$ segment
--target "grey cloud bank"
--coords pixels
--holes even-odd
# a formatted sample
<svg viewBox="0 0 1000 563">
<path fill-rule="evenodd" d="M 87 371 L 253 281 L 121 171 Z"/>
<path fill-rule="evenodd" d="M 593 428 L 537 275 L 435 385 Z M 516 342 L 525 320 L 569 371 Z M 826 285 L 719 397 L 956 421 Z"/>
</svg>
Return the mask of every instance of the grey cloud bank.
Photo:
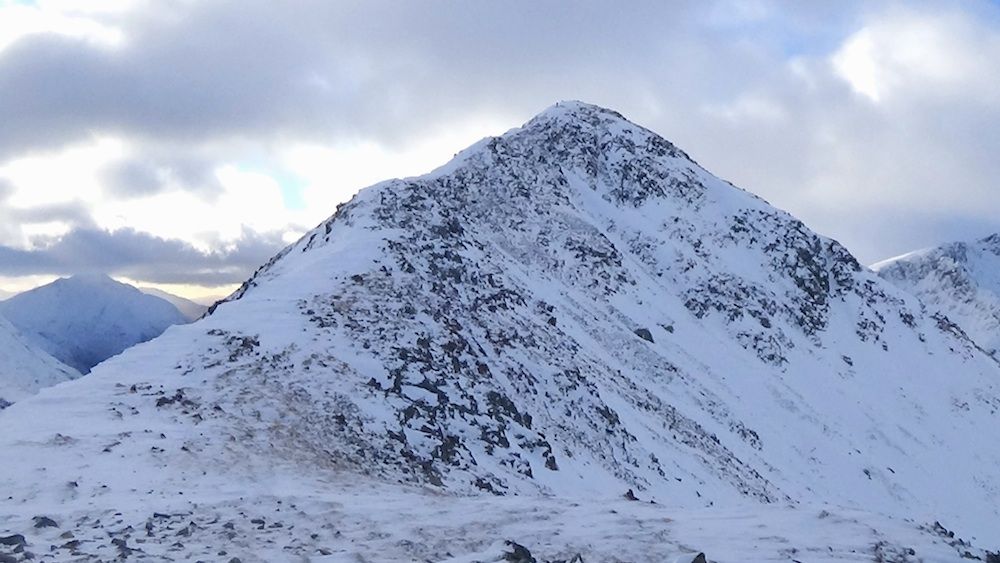
<svg viewBox="0 0 1000 563">
<path fill-rule="evenodd" d="M 0 161 L 28 152 L 61 147 L 99 133 L 122 135 L 140 147 L 137 157 L 105 172 L 106 191 L 114 198 L 144 197 L 165 189 L 164 176 L 209 199 L 217 190 L 210 172 L 215 162 L 250 160 L 295 140 L 328 143 L 348 137 L 398 147 L 415 142 L 427 131 L 481 115 L 495 116 L 514 126 L 558 99 L 581 99 L 613 108 L 674 141 L 710 170 L 796 214 L 819 231 L 839 239 L 867 262 L 938 242 L 1000 230 L 996 179 L 1000 174 L 1000 102 L 976 69 L 1000 68 L 1000 8 L 988 2 L 845 3 L 749 2 L 639 2 L 620 5 L 603 2 L 340 3 L 304 1 L 281 4 L 254 1 L 146 3 L 136 10 L 107 18 L 125 32 L 125 45 L 110 48 L 56 35 L 30 35 L 0 53 Z M 185 242 L 144 240 L 156 252 L 120 254 L 134 272 L 165 277 L 158 268 L 196 263 L 186 282 L 245 276 L 265 249 L 279 247 L 273 236 L 255 235 L 246 253 L 198 255 Z M 58 249 L 97 243 L 102 237 L 79 208 L 60 210 L 78 229 L 45 251 L 8 248 L 1 267 L 33 274 L 69 258 Z M 854 37 L 867 33 L 877 77 L 887 90 L 879 101 L 866 96 L 839 74 L 833 58 Z M 927 67 L 918 47 L 921 39 L 944 56 L 944 68 Z M 140 241 L 141 232 L 105 235 L 117 244 Z"/>
<path fill-rule="evenodd" d="M 81 228 L 49 241 L 39 241 L 39 247 L 27 250 L 0 246 L 0 276 L 46 275 L 71 275 L 81 273 L 111 273 L 153 283 L 217 286 L 242 282 L 256 268 L 284 246 L 280 234 L 246 232 L 234 245 L 227 249 L 213 252 L 203 252 L 182 241 L 163 239 L 129 229 L 122 229 L 112 232 L 90 228 Z"/>
</svg>

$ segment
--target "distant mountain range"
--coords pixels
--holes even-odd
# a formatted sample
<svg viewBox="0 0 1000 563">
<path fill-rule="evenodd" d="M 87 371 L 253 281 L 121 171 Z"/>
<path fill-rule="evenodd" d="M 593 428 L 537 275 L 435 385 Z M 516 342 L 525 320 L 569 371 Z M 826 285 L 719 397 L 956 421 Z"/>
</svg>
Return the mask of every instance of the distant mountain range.
<svg viewBox="0 0 1000 563">
<path fill-rule="evenodd" d="M 968 242 L 955 242 L 914 252 L 875 264 L 871 267 L 888 281 L 918 296 L 930 307 L 944 314 L 957 323 L 979 344 L 989 353 L 1000 360 L 1000 234 L 994 234 L 979 240 Z"/>
<path fill-rule="evenodd" d="M 59 280 L 17 295 L 0 303 L 0 312 L 31 342 L 57 359 L 82 373 L 88 373 L 92 367 L 134 345 L 155 338 L 170 326 L 189 322 L 189 318 L 184 315 L 173 305 L 164 299 L 146 294 L 129 285 L 118 282 L 105 275 L 78 275 Z"/>
<path fill-rule="evenodd" d="M 196 320 L 206 313 L 209 307 L 182 297 L 155 288 L 147 287 L 139 287 L 138 289 L 144 293 L 160 298 L 170 303 L 176 307 L 187 320 L 192 322 Z"/>
</svg>

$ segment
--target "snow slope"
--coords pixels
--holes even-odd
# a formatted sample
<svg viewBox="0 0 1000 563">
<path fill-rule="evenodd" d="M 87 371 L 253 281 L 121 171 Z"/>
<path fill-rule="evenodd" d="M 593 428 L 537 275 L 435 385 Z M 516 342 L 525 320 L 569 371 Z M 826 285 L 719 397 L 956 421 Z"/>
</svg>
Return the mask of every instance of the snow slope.
<svg viewBox="0 0 1000 563">
<path fill-rule="evenodd" d="M 200 304 L 182 297 L 155 288 L 147 287 L 140 287 L 139 290 L 146 294 L 160 298 L 174 305 L 190 323 L 200 318 L 208 310 L 208 306 Z"/>
<path fill-rule="evenodd" d="M 325 223 L 280 253 L 202 321 L 174 329 L 101 365 L 87 378 L 49 389 L 0 413 L 0 448 L 12 461 L 0 476 L 0 523 L 42 550 L 100 558 L 127 548 L 187 561 L 234 550 L 243 561 L 325 556 L 330 560 L 497 560 L 506 540 L 518 541 L 547 560 L 656 561 L 703 549 L 712 561 L 812 561 L 952 561 L 1000 544 L 1000 437 L 988 431 L 998 420 L 1000 368 L 956 327 L 857 263 L 847 250 L 759 199 L 714 177 L 672 144 L 608 110 L 571 101 L 557 105 L 501 137 L 485 139 L 426 177 L 389 181 L 363 190 Z M 38 514 L 61 522 L 52 533 L 30 527 Z M 80 542 L 60 549 L 59 535 L 68 528 Z"/>
<path fill-rule="evenodd" d="M 917 295 L 930 307 L 941 312 L 959 324 L 978 344 L 995 357 L 1000 353 L 1000 233 L 972 242 L 956 242 L 911 253 L 881 262 L 872 266 L 883 278 L 900 287 Z"/>
<path fill-rule="evenodd" d="M 79 373 L 60 362 L 40 349 L 30 344 L 4 317 L 0 316 L 0 410 L 36 392 L 40 389 L 79 377 Z"/>
<path fill-rule="evenodd" d="M 0 312 L 32 342 L 59 360 L 83 373 L 87 373 L 96 364 L 136 344 L 156 337 L 170 326 L 189 322 L 174 306 L 160 298 L 144 294 L 132 286 L 118 282 L 104 275 L 77 275 L 25 292 L 0 303 Z"/>
</svg>

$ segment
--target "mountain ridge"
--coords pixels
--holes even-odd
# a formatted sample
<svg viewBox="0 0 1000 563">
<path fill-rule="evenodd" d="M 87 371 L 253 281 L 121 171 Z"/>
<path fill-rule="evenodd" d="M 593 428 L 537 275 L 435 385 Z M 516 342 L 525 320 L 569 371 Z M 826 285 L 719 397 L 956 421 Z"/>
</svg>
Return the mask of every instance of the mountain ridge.
<svg viewBox="0 0 1000 563">
<path fill-rule="evenodd" d="M 28 342 L 6 318 L 0 315 L 0 410 L 34 393 L 43 388 L 79 377 L 81 374 Z"/>
<path fill-rule="evenodd" d="M 137 287 L 142 292 L 160 298 L 172 304 L 190 323 L 196 320 L 206 313 L 209 307 L 183 297 L 158 289 L 150 287 Z"/>
<path fill-rule="evenodd" d="M 1000 361 L 1000 232 L 972 241 L 954 242 L 919 250 L 873 264 L 872 268 L 891 283 L 915 294 L 931 307 L 954 320 L 988 353 Z"/>
<path fill-rule="evenodd" d="M 861 267 L 847 251 L 833 241 L 810 237 L 802 224 L 782 212 L 754 207 L 767 204 L 758 198 L 740 190 L 732 191 L 749 209 L 735 217 L 734 237 L 745 232 L 753 233 L 752 221 L 777 222 L 783 230 L 770 244 L 775 245 L 789 240 L 806 245 L 809 254 L 803 254 L 798 247 L 771 258 L 771 265 L 782 269 L 793 281 L 792 305 L 780 309 L 760 283 L 747 283 L 724 276 L 718 276 L 693 284 L 685 296 L 684 306 L 699 318 L 721 315 L 749 320 L 754 327 L 737 331 L 734 336 L 755 353 L 761 361 L 779 366 L 787 361 L 782 354 L 790 341 L 781 331 L 771 330 L 770 312 L 775 311 L 785 314 L 809 339 L 825 326 L 829 306 L 827 292 L 838 292 L 837 284 L 843 284 L 853 275 L 861 274 Z M 474 145 L 472 153 L 460 154 L 456 161 L 430 176 L 414 180 L 432 182 L 443 175 L 456 173 L 475 156 L 477 146 L 490 153 L 489 158 L 503 159 L 503 146 L 500 139 L 514 138 L 534 128 L 544 136 L 540 144 L 545 144 L 552 123 L 562 127 L 561 119 L 583 112 L 589 114 L 584 121 L 592 124 L 607 119 L 621 119 L 617 114 L 574 102 L 567 108 L 557 106 L 541 114 L 523 127 L 508 132 L 505 136 Z M 362 195 L 343 207 L 327 222 L 297 245 L 290 247 L 254 276 L 232 299 L 241 299 L 248 289 L 266 280 L 275 264 L 296 250 L 306 253 L 316 247 L 331 243 L 331 231 L 338 220 L 350 222 L 355 209 L 379 197 L 383 201 L 396 202 L 406 200 L 408 193 L 384 194 L 394 188 L 420 190 L 423 186 L 415 187 L 406 180 L 377 184 L 366 196 Z M 624 183 L 611 189 L 608 195 L 618 204 L 639 208 L 650 195 L 662 196 L 665 192 L 660 184 L 643 177 L 641 170 L 628 191 Z M 680 179 L 664 174 L 679 200 L 696 209 L 702 204 L 703 187 L 688 174 Z M 885 319 L 880 311 L 874 311 L 855 328 L 861 339 L 879 341 Z M 685 166 L 698 166 L 668 143 L 654 135 L 642 140 L 651 145 L 657 157 L 675 159 Z M 588 256 L 584 246 L 575 246 L 574 251 L 584 258 L 622 260 L 611 251 L 617 246 L 604 235 L 598 237 L 596 246 L 605 245 L 609 252 L 603 255 L 604 248 Z M 461 234 L 462 227 L 454 222 L 458 213 L 445 213 L 440 219 L 442 224 L 431 227 L 435 234 L 446 240 L 449 233 Z M 410 229 L 416 223 L 416 217 L 407 217 L 403 205 L 381 211 L 380 220 L 392 222 L 396 217 L 405 216 L 407 223 L 394 226 Z M 896 303 L 904 303 L 906 299 L 893 293 L 890 288 L 880 288 L 875 296 Z M 461 198 L 460 190 L 431 196 L 436 205 Z M 605 293 L 611 292 L 611 282 L 633 282 L 620 274 L 617 280 L 604 279 L 593 282 Z M 694 260 L 698 258 L 699 243 L 695 240 L 692 244 L 694 256 L 683 261 L 685 267 L 694 267 Z M 917 313 L 908 309 L 898 313 L 899 323 L 906 324 Z M 815 256 L 825 256 L 830 269 L 813 268 Z M 463 261 L 445 251 L 440 253 L 444 263 Z M 765 484 L 753 486 L 766 498 L 781 498 L 773 493 L 764 493 Z M 580 188 L 576 193 L 586 194 L 597 189 L 591 184 Z M 622 166 L 622 175 L 626 176 L 636 169 L 629 163 Z M 636 127 L 629 134 L 652 134 Z M 862 284 L 875 285 L 874 275 L 868 277 Z M 844 367 L 850 372 L 852 358 L 844 360 Z M 642 244 L 632 257 L 641 260 Z M 430 266 L 431 270 L 447 271 L 443 266 Z M 420 350 L 408 348 L 408 352 L 418 357 Z M 571 119 L 570 129 L 578 129 L 576 122 Z M 920 305 L 911 301 L 910 306 L 918 310 Z M 721 202 L 724 206 L 732 205 L 729 200 Z M 397 259 L 406 264 L 405 255 Z M 584 161 L 581 165 L 585 167 L 591 163 Z M 600 146 L 599 142 L 585 146 Z M 791 220 L 786 224 L 779 224 L 784 220 Z M 722 239 L 731 235 L 727 231 Z M 613 128 L 620 123 L 613 121 Z M 593 155 L 583 154 L 584 159 Z M 557 199 L 566 197 L 561 193 Z"/>
<path fill-rule="evenodd" d="M 194 497 L 230 518 L 234 502 L 268 491 L 325 491 L 364 482 L 462 498 L 517 497 L 528 503 L 621 498 L 623 493 L 677 509 L 822 506 L 827 515 L 848 510 L 914 523 L 894 541 L 918 541 L 928 549 L 939 542 L 935 521 L 978 543 L 997 544 L 998 439 L 981 430 L 997 420 L 999 367 L 955 326 L 925 310 L 919 300 L 866 270 L 836 241 L 817 235 L 790 215 L 711 175 L 668 141 L 608 110 L 576 102 L 555 107 L 500 137 L 486 138 L 428 176 L 384 182 L 363 190 L 329 219 L 278 254 L 197 324 L 178 327 L 103 364 L 85 379 L 48 390 L 0 415 L 15 438 L 0 436 L 0 451 L 15 452 L 12 476 L 0 475 L 0 488 L 13 492 L 1 515 L 27 503 L 76 510 L 94 502 L 108 511 L 160 506 L 204 514 L 185 499 Z M 69 408 L 78 427 L 50 418 L 32 426 L 16 415 L 39 409 Z M 447 547 L 411 544 L 405 556 L 442 560 Z M 80 484 L 67 493 L 35 480 L 40 467 L 52 467 L 47 479 Z M 307 541 L 294 553 L 310 554 Z"/>
</svg>

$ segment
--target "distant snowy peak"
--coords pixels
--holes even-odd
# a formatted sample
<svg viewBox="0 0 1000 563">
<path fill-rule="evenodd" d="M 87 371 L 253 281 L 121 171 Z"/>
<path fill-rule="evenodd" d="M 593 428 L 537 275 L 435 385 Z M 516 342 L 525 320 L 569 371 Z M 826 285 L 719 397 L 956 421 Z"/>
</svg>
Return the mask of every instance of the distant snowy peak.
<svg viewBox="0 0 1000 563">
<path fill-rule="evenodd" d="M 28 341 L 4 317 L 0 315 L 0 409 L 33 394 L 43 388 L 81 376 L 79 372 L 60 362 Z"/>
<path fill-rule="evenodd" d="M 956 242 L 914 252 L 875 264 L 871 267 L 888 281 L 919 296 L 927 305 L 943 313 L 956 322 L 981 346 L 996 357 L 1000 357 L 1000 233 L 970 242 Z"/>
<path fill-rule="evenodd" d="M 118 282 L 105 275 L 85 274 L 57 280 L 47 285 L 20 294 L 0 303 L 0 312 L 31 341 L 56 358 L 85 374 L 96 364 L 136 344 L 156 337 L 171 325 L 189 322 L 175 306 L 161 298 L 144 294 L 131 285 Z"/>
<path fill-rule="evenodd" d="M 146 294 L 161 298 L 175 306 L 187 320 L 192 322 L 198 319 L 207 312 L 208 306 L 200 304 L 185 298 L 170 293 L 165 291 L 150 287 L 140 287 L 139 290 Z"/>
</svg>

